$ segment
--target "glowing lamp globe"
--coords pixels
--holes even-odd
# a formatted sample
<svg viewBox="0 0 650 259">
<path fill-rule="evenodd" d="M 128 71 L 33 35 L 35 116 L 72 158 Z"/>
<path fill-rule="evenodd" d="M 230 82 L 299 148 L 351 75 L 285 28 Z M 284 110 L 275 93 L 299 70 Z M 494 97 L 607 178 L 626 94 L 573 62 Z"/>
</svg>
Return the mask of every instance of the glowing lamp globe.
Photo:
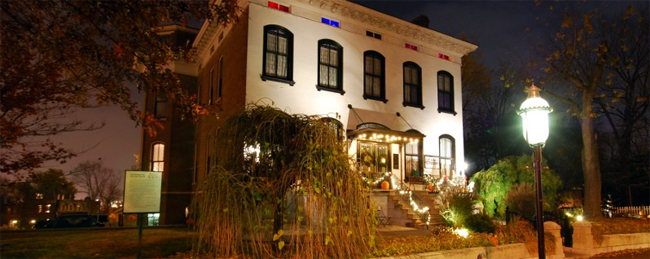
<svg viewBox="0 0 650 259">
<path fill-rule="evenodd" d="M 549 117 L 548 115 L 552 110 L 547 101 L 540 97 L 539 91 L 542 90 L 533 84 L 527 89 L 528 97 L 522 104 L 518 113 L 522 118 L 523 134 L 525 139 L 531 146 L 544 145 L 549 134 Z"/>
</svg>

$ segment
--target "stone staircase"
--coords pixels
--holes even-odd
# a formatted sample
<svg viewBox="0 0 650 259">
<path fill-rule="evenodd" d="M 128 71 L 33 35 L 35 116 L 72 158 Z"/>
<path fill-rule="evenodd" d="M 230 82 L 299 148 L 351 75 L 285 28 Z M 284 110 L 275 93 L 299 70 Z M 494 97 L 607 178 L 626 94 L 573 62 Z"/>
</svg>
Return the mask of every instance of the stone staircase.
<svg viewBox="0 0 650 259">
<path fill-rule="evenodd" d="M 445 224 L 445 219 L 441 216 L 440 212 L 442 205 L 440 198 L 439 193 L 430 192 L 428 191 L 413 191 L 414 195 L 418 196 L 425 204 L 425 206 L 429 206 L 430 216 L 430 220 L 429 225 L 441 225 Z"/>
<path fill-rule="evenodd" d="M 440 216 L 439 209 L 439 200 L 436 194 L 431 194 L 427 191 L 414 191 L 413 194 L 421 199 L 424 204 L 421 206 L 429 206 L 430 220 L 428 226 L 426 220 L 421 219 L 419 214 L 415 212 L 411 205 L 401 197 L 400 193 L 393 192 L 389 195 L 389 199 L 392 204 L 394 204 L 394 208 L 400 210 L 407 220 L 405 226 L 421 229 L 427 229 L 428 227 L 433 225 L 444 224 L 444 219 Z"/>
</svg>

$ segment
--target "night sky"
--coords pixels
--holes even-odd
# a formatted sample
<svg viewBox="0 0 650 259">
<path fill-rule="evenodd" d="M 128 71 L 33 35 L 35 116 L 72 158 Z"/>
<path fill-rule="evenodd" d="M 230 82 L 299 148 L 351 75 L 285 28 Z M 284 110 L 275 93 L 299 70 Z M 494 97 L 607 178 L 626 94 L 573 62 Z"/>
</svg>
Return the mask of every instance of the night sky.
<svg viewBox="0 0 650 259">
<path fill-rule="evenodd" d="M 479 46 L 478 51 L 482 53 L 484 63 L 493 69 L 500 62 L 522 63 L 534 57 L 534 48 L 544 34 L 544 22 L 550 20 L 557 22 L 562 10 L 558 8 L 549 12 L 547 1 L 541 6 L 536 6 L 533 1 L 423 1 L 395 1 L 355 0 L 354 2 L 392 16 L 408 21 L 422 14 L 427 15 L 430 21 L 429 28 L 447 35 L 458 38 L 465 34 L 469 42 Z M 135 163 L 134 154 L 140 154 L 141 130 L 128 117 L 126 113 L 115 107 L 82 110 L 73 116 L 91 122 L 105 122 L 106 126 L 102 129 L 91 132 L 77 132 L 65 134 L 55 139 L 76 150 L 84 150 L 96 146 L 63 165 L 50 163 L 45 168 L 58 168 L 67 172 L 83 161 L 101 159 L 107 167 L 120 171 L 128 169 Z M 581 1 L 568 1 L 574 8 L 591 10 L 594 5 L 603 6 L 610 12 L 619 13 L 627 5 L 642 2 L 640 1 L 592 1 L 585 3 Z M 135 94 L 133 99 L 142 102 L 142 94 Z"/>
</svg>

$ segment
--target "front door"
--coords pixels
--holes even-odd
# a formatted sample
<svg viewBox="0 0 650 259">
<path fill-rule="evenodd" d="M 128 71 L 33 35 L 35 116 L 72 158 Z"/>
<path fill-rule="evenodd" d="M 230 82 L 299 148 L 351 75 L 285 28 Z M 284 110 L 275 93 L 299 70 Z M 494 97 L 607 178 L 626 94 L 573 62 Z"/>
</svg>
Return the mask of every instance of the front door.
<svg viewBox="0 0 650 259">
<path fill-rule="evenodd" d="M 391 159 L 389 155 L 389 145 L 387 144 L 371 142 L 360 142 L 359 147 L 359 165 L 362 172 L 371 177 L 375 178 L 379 177 L 384 174 L 391 171 Z"/>
</svg>

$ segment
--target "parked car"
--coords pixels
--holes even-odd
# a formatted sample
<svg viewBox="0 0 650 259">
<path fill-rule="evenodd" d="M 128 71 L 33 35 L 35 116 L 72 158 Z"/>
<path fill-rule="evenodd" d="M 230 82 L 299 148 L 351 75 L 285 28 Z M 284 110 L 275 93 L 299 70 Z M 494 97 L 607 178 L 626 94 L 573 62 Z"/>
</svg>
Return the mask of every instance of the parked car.
<svg viewBox="0 0 650 259">
<path fill-rule="evenodd" d="M 35 223 L 33 227 L 33 229 L 39 229 L 52 228 L 54 224 L 54 221 L 49 219 L 45 220 L 40 220 Z"/>
<path fill-rule="evenodd" d="M 98 222 L 96 220 L 96 216 L 85 214 L 65 214 L 58 216 L 55 220 L 47 221 L 39 221 L 35 224 L 34 229 L 56 228 L 85 228 L 100 227 L 104 227 L 104 223 Z"/>
</svg>

